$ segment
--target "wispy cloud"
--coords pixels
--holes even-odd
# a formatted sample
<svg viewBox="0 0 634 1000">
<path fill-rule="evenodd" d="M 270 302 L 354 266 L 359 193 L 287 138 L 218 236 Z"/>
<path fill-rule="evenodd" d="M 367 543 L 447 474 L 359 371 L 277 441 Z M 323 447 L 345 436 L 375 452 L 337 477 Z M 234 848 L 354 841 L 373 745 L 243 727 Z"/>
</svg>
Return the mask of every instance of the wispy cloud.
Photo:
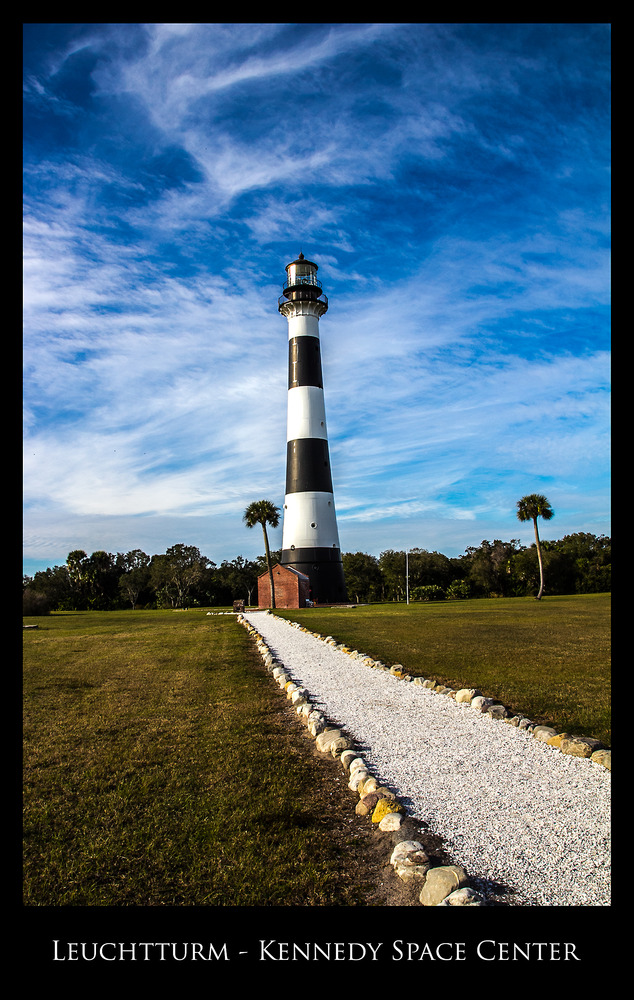
<svg viewBox="0 0 634 1000">
<path fill-rule="evenodd" d="M 557 536 L 581 529 L 608 533 L 609 337 L 609 29 L 606 25 L 177 24 L 25 25 L 24 290 L 25 342 L 25 555 L 50 565 L 74 547 L 161 550 L 179 540 L 192 541 L 215 560 L 258 550 L 258 541 L 240 524 L 243 506 L 260 495 L 283 500 L 286 420 L 286 324 L 275 308 L 285 265 L 300 249 L 317 261 L 331 308 L 321 322 L 327 410 L 342 547 L 370 551 L 410 544 L 456 553 L 486 537 L 518 537 L 514 501 L 539 487 L 553 503 Z"/>
</svg>

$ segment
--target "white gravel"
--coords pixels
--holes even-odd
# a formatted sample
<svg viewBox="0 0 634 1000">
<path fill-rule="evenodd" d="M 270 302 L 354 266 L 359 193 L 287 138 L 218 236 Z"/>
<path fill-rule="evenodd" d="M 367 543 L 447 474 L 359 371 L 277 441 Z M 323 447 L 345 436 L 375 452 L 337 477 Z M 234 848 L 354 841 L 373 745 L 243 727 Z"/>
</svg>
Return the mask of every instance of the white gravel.
<svg viewBox="0 0 634 1000">
<path fill-rule="evenodd" d="M 411 816 L 428 824 L 430 830 L 441 836 L 455 863 L 461 864 L 479 887 L 494 896 L 496 883 L 513 891 L 512 902 L 538 906 L 610 905 L 610 823 L 611 773 L 592 761 L 567 755 L 535 739 L 532 735 L 448 698 L 370 667 L 275 616 L 259 612 L 246 615 L 293 678 L 308 690 L 311 700 L 333 724 L 344 727 L 375 775 L 396 790 Z"/>
</svg>

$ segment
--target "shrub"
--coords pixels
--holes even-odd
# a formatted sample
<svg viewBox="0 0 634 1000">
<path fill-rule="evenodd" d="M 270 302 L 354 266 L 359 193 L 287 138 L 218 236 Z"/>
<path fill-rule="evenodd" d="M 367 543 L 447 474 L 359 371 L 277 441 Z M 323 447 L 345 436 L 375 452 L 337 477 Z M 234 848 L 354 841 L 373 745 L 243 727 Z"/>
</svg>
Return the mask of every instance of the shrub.
<svg viewBox="0 0 634 1000">
<path fill-rule="evenodd" d="M 413 588 L 412 593 L 413 600 L 430 601 L 445 600 L 445 593 L 441 586 L 435 585 L 424 585 Z"/>
<path fill-rule="evenodd" d="M 23 593 L 23 615 L 28 616 L 35 616 L 48 615 L 51 610 L 51 604 L 49 599 L 46 595 L 28 588 Z"/>
</svg>

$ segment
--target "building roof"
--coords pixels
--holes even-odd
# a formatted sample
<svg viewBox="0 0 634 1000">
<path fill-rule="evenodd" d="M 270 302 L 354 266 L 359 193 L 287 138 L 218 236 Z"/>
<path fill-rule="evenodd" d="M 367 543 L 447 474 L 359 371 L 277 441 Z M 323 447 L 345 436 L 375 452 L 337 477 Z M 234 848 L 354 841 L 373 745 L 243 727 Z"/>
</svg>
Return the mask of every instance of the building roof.
<svg viewBox="0 0 634 1000">
<path fill-rule="evenodd" d="M 293 574 L 298 577 L 307 581 L 309 581 L 309 576 L 289 566 L 287 566 L 277 563 L 272 568 L 273 570 L 278 569 L 282 569 Z M 266 570 L 257 577 L 260 579 L 265 576 L 268 577 L 268 570 Z"/>
</svg>

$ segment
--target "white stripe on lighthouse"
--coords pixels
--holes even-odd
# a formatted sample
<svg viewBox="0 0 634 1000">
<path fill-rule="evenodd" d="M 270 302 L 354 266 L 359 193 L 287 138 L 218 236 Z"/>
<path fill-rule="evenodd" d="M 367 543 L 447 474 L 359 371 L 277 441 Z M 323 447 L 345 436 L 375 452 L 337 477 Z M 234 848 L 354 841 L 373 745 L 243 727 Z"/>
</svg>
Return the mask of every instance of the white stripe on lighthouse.
<svg viewBox="0 0 634 1000">
<path fill-rule="evenodd" d="M 290 341 L 293 337 L 306 336 L 313 336 L 319 338 L 319 318 L 315 311 L 315 307 L 313 303 L 305 302 L 293 302 L 293 314 L 287 316 L 288 322 L 288 335 Z"/>
<path fill-rule="evenodd" d="M 288 390 L 287 435 L 287 441 L 303 438 L 314 438 L 327 439 L 325 407 L 323 389 L 315 386 L 299 386 Z"/>
<path fill-rule="evenodd" d="M 339 548 L 339 540 L 333 494 L 306 491 L 301 493 L 287 494 L 285 498 L 283 548 L 290 548 L 293 544 L 296 549 L 305 548 Z"/>
</svg>

